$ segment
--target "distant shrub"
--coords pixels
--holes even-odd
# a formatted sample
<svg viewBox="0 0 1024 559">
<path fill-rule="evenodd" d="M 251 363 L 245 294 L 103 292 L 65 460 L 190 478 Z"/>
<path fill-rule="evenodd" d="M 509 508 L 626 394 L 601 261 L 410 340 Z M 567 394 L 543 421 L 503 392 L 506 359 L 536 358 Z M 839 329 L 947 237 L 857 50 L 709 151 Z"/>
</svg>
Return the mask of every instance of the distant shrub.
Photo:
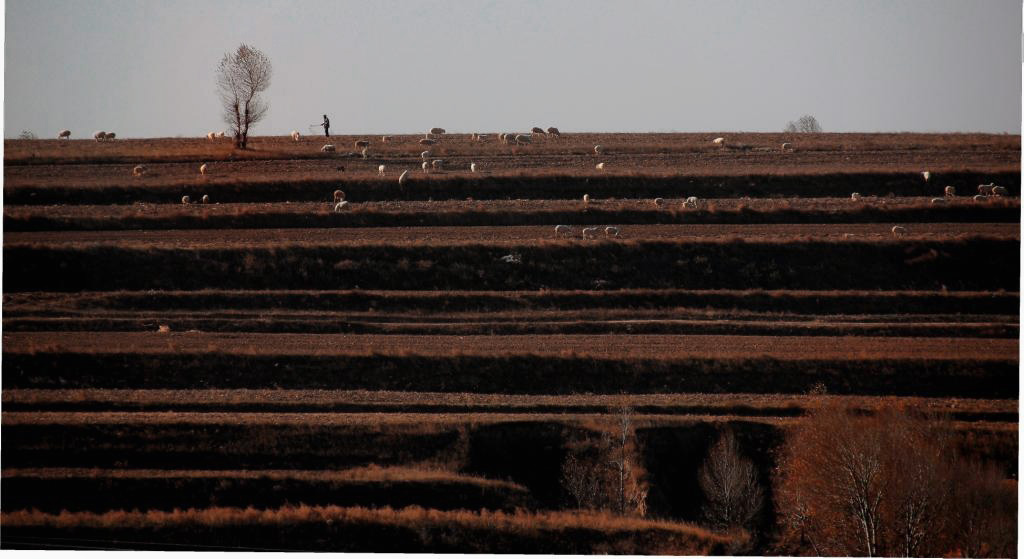
<svg viewBox="0 0 1024 559">
<path fill-rule="evenodd" d="M 804 115 L 797 120 L 796 122 L 790 121 L 785 128 L 783 132 L 790 133 L 821 133 L 823 130 L 815 117 L 811 115 Z"/>
<path fill-rule="evenodd" d="M 17 139 L 26 140 L 34 140 L 38 137 L 32 132 L 28 130 L 22 130 Z"/>
</svg>

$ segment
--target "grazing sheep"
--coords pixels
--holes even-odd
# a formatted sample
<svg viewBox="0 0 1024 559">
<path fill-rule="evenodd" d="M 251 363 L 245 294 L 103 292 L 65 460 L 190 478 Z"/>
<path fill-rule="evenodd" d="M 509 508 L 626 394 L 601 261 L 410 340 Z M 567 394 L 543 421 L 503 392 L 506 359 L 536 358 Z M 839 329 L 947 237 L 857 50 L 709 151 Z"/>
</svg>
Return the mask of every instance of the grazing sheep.
<svg viewBox="0 0 1024 559">
<path fill-rule="evenodd" d="M 425 139 L 421 139 L 417 142 L 421 145 L 432 145 L 436 142 L 434 140 L 423 138 Z"/>
<path fill-rule="evenodd" d="M 406 181 L 409 174 L 409 170 L 404 170 L 399 177 L 398 182 L 401 187 Z"/>
<path fill-rule="evenodd" d="M 930 203 L 934 204 L 945 203 L 947 200 L 944 198 L 931 198 Z"/>
<path fill-rule="evenodd" d="M 207 139 L 211 141 L 215 139 L 217 137 L 217 133 L 212 131 L 206 135 Z"/>
<path fill-rule="evenodd" d="M 200 174 L 205 176 L 208 167 L 206 163 L 205 163 L 200 166 L 199 170 Z"/>
<path fill-rule="evenodd" d="M 533 134 L 542 134 L 542 135 L 546 133 L 542 128 L 538 127 L 534 126 L 536 127 L 532 127 L 531 132 Z"/>
<path fill-rule="evenodd" d="M 437 170 L 439 171 L 443 169 L 444 160 L 436 159 L 431 162 L 431 166 L 433 170 Z"/>
<path fill-rule="evenodd" d="M 724 146 L 725 142 L 725 140 L 723 137 L 719 137 L 712 140 L 712 143 L 716 145 L 723 146 Z"/>
<path fill-rule="evenodd" d="M 560 132 L 559 131 L 556 127 L 549 127 L 547 130 L 547 134 L 550 135 L 556 136 L 560 136 Z"/>
<path fill-rule="evenodd" d="M 699 198 L 692 196 L 687 198 L 684 202 L 684 207 L 692 208 L 696 208 L 699 203 Z"/>
<path fill-rule="evenodd" d="M 422 166 L 422 168 L 423 172 L 428 173 L 431 167 L 430 162 L 426 161 L 423 161 Z"/>
<path fill-rule="evenodd" d="M 345 193 L 341 190 L 340 189 L 334 191 L 333 196 L 334 201 L 337 202 L 341 201 L 345 199 Z"/>
<path fill-rule="evenodd" d="M 327 144 L 323 146 L 322 147 L 320 151 L 323 152 L 335 152 L 335 146 L 332 144 Z"/>
<path fill-rule="evenodd" d="M 600 155 L 604 153 L 604 149 L 602 145 L 595 145 L 593 149 L 593 150 L 596 155 Z"/>
<path fill-rule="evenodd" d="M 595 166 L 597 170 L 602 171 L 605 169 L 605 164 L 606 163 L 603 162 L 599 163 Z"/>
<path fill-rule="evenodd" d="M 181 198 L 181 203 L 185 205 L 190 204 L 191 202 L 191 200 L 189 196 L 186 195 Z"/>
<path fill-rule="evenodd" d="M 604 231 L 606 236 L 610 236 L 617 237 L 619 236 L 619 230 L 617 227 L 610 226 L 606 227 L 605 227 Z"/>
<path fill-rule="evenodd" d="M 437 127 L 430 129 L 429 134 L 433 136 L 446 134 L 446 133 L 445 129 Z"/>
<path fill-rule="evenodd" d="M 977 202 L 984 202 L 988 200 L 988 196 L 980 194 L 973 196 L 973 200 Z"/>
<path fill-rule="evenodd" d="M 986 184 L 978 185 L 977 189 L 979 194 L 986 195 L 991 195 L 995 183 Z"/>
<path fill-rule="evenodd" d="M 654 204 L 659 207 L 664 207 L 666 203 L 664 199 L 662 198 L 655 198 L 653 201 Z"/>
<path fill-rule="evenodd" d="M 896 225 L 892 227 L 891 231 L 894 236 L 900 237 L 906 234 L 906 228 L 902 226 Z"/>
<path fill-rule="evenodd" d="M 921 174 L 925 182 L 929 181 L 930 177 L 930 173 L 929 171 L 925 171 L 921 173 Z"/>
<path fill-rule="evenodd" d="M 335 204 L 334 209 L 335 212 L 339 212 L 344 210 L 347 209 L 348 203 L 349 205 L 348 201 L 342 200 Z"/>
<path fill-rule="evenodd" d="M 791 143 L 786 142 L 788 143 L 782 143 L 781 148 L 782 151 L 788 151 L 792 149 L 792 147 Z"/>
<path fill-rule="evenodd" d="M 134 177 L 135 176 L 140 176 L 146 173 L 148 171 L 147 170 L 146 166 L 142 165 L 136 165 L 133 169 L 132 173 Z"/>
<path fill-rule="evenodd" d="M 368 148 L 364 147 L 361 151 L 361 157 L 364 159 L 368 158 Z"/>
<path fill-rule="evenodd" d="M 105 135 L 105 139 L 110 140 L 112 140 L 116 138 L 116 134 L 112 132 L 107 132 Z"/>
<path fill-rule="evenodd" d="M 590 198 L 588 194 L 584 194 L 582 198 L 584 204 L 589 204 L 590 200 Z"/>
<path fill-rule="evenodd" d="M 956 191 L 955 187 L 951 186 L 946 186 L 944 189 L 944 195 L 947 197 L 953 197 L 956 195 Z"/>
<path fill-rule="evenodd" d="M 393 136 L 387 135 L 381 137 L 382 144 L 383 143 L 389 143 L 393 140 Z"/>
<path fill-rule="evenodd" d="M 598 227 L 587 227 L 582 230 L 582 237 L 585 239 L 592 239 L 596 237 L 598 231 Z"/>
<path fill-rule="evenodd" d="M 527 134 L 520 134 L 515 136 L 515 144 L 529 144 L 532 140 L 531 136 Z"/>
<path fill-rule="evenodd" d="M 370 142 L 366 140 L 358 140 L 354 142 L 354 149 L 358 149 L 367 148 L 370 144 Z"/>
<path fill-rule="evenodd" d="M 291 131 L 290 135 L 293 140 L 294 141 L 298 142 L 299 141 L 301 136 L 299 132 L 295 130 Z"/>
<path fill-rule="evenodd" d="M 470 165 L 470 169 L 472 173 L 476 173 L 478 170 L 477 164 L 475 163 L 471 163 Z"/>
<path fill-rule="evenodd" d="M 106 135 L 104 131 L 96 131 L 98 132 L 94 132 L 93 137 L 96 141 L 101 141 L 105 139 Z"/>
<path fill-rule="evenodd" d="M 856 192 L 855 192 L 851 194 L 851 200 L 856 201 L 858 201 L 861 197 L 860 193 Z"/>
<path fill-rule="evenodd" d="M 209 196 L 204 194 L 201 199 L 201 203 L 204 204 L 209 204 L 210 202 L 210 198 Z"/>
<path fill-rule="evenodd" d="M 384 164 L 382 164 L 378 166 L 378 172 L 379 176 L 385 176 L 385 168 L 386 168 Z"/>
<path fill-rule="evenodd" d="M 430 158 L 432 156 L 432 152 L 428 151 L 423 151 L 421 154 L 421 158 L 422 160 L 426 160 Z"/>
<path fill-rule="evenodd" d="M 58 135 L 58 139 L 63 139 L 65 138 L 70 139 L 71 131 L 66 129 L 64 129 L 60 131 Z"/>
<path fill-rule="evenodd" d="M 1001 186 L 992 186 L 992 194 L 995 196 L 1008 196 L 1008 188 Z"/>
<path fill-rule="evenodd" d="M 217 138 L 224 138 L 225 136 L 225 132 L 221 131 L 222 132 L 217 132 L 216 135 Z"/>
<path fill-rule="evenodd" d="M 556 225 L 555 232 L 556 236 L 564 236 L 572 233 L 572 227 L 568 225 Z"/>
</svg>

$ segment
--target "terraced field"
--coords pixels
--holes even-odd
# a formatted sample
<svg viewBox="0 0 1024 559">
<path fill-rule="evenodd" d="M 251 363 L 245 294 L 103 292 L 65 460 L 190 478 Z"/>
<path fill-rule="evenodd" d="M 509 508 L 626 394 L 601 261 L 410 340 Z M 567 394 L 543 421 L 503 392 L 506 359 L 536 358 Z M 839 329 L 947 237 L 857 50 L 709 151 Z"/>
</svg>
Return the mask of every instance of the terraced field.
<svg viewBox="0 0 1024 559">
<path fill-rule="evenodd" d="M 811 410 L 839 401 L 869 414 L 885 404 L 946 416 L 964 453 L 989 461 L 1015 480 L 1018 447 L 1020 219 L 1020 137 L 978 135 L 736 135 L 724 149 L 710 145 L 711 134 L 565 134 L 516 147 L 451 135 L 430 148 L 446 170 L 424 174 L 416 136 L 372 143 L 369 157 L 318 152 L 321 139 L 256 138 L 245 153 L 205 140 L 5 141 L 1 497 L 3 547 L 571 553 L 769 553 L 777 523 L 770 505 L 758 519 L 760 537 L 745 544 L 698 527 L 704 502 L 696 474 L 717 435 L 730 429 L 756 464 L 768 498 L 782 440 Z M 601 451 L 626 423 L 632 484 L 644 497 L 641 511 L 578 511 L 566 482 L 566 464 Z M 1006 185 L 1011 195 L 973 199 L 978 183 Z M 352 203 L 336 213 L 331 194 L 338 188 Z M 403 169 L 417 170 L 405 186 L 396 179 Z M 139 162 L 150 168 L 142 178 L 130 174 Z M 598 227 L 596 239 L 583 238 L 583 227 Z M 180 203 L 207 194 L 211 204 Z M 209 177 L 195 170 L 209 161 Z"/>
</svg>

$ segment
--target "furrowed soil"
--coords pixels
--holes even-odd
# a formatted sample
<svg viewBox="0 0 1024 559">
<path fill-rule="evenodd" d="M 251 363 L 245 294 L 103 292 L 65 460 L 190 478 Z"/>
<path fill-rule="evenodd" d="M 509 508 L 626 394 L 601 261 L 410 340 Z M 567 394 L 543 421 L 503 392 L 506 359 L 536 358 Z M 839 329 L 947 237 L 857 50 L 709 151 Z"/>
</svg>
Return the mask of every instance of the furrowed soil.
<svg viewBox="0 0 1024 559">
<path fill-rule="evenodd" d="M 1017 476 L 1019 378 L 1020 136 L 968 134 L 564 134 L 517 146 L 450 133 L 426 148 L 412 135 L 331 138 L 339 151 L 322 154 L 323 137 L 254 138 L 248 151 L 207 139 L 5 140 L 3 318 L 0 533 L 3 548 L 254 550 L 676 554 L 767 553 L 776 522 L 770 484 L 784 436 L 816 408 L 839 401 L 869 415 L 884 404 L 945 418 L 963 453 L 997 465 L 1009 479 Z M 734 432 L 767 489 L 759 538 L 714 534 L 699 527 L 705 498 L 695 478 L 708 450 L 725 429 Z M 599 452 L 625 416 L 631 421 L 629 458 L 646 497 L 645 515 L 579 510 L 563 479 L 569 460 Z M 1008 196 L 975 196 L 985 184 L 1005 186 Z M 424 149 L 443 163 L 428 172 L 421 170 Z M 371 140 L 365 159 L 352 145 Z M 336 209 L 335 189 L 349 202 Z"/>
</svg>

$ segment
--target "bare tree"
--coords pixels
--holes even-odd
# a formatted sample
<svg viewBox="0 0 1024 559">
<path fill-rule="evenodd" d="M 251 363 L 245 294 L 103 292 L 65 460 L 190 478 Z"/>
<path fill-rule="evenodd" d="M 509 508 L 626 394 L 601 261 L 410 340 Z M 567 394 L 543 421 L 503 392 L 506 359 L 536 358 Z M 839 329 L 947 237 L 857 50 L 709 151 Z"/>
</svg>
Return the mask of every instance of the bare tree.
<svg viewBox="0 0 1024 559">
<path fill-rule="evenodd" d="M 939 556 L 971 551 L 1012 548 L 1013 539 L 1005 537 L 1006 527 L 1014 522 L 1015 503 L 996 509 L 976 506 L 981 500 L 970 496 L 979 494 L 991 503 L 1000 493 L 999 478 L 981 484 L 972 480 L 982 477 L 979 465 L 959 460 L 949 424 L 930 418 L 920 418 L 901 410 L 885 407 L 867 415 L 831 405 L 814 413 L 788 439 L 780 468 L 780 483 L 776 495 L 783 529 L 782 542 L 788 553 L 811 552 L 816 555 L 891 556 Z M 979 519 L 974 524 L 964 519 Z"/>
<path fill-rule="evenodd" d="M 822 129 L 816 118 L 810 115 L 804 115 L 795 122 L 791 121 L 788 123 L 784 130 L 787 133 L 821 133 Z"/>
<path fill-rule="evenodd" d="M 731 431 L 726 431 L 713 446 L 699 472 L 699 482 L 707 500 L 704 512 L 705 519 L 713 529 L 721 531 L 739 528 L 748 529 L 762 508 L 764 496 L 754 464 L 749 460 L 742 457 L 737 440 Z"/>
<path fill-rule="evenodd" d="M 270 106 L 259 95 L 269 87 L 272 71 L 269 59 L 260 51 L 242 43 L 234 53 L 226 53 L 218 66 L 217 75 L 218 92 L 222 105 L 224 120 L 231 128 L 236 148 L 246 149 L 250 126 L 262 120 Z"/>
</svg>

